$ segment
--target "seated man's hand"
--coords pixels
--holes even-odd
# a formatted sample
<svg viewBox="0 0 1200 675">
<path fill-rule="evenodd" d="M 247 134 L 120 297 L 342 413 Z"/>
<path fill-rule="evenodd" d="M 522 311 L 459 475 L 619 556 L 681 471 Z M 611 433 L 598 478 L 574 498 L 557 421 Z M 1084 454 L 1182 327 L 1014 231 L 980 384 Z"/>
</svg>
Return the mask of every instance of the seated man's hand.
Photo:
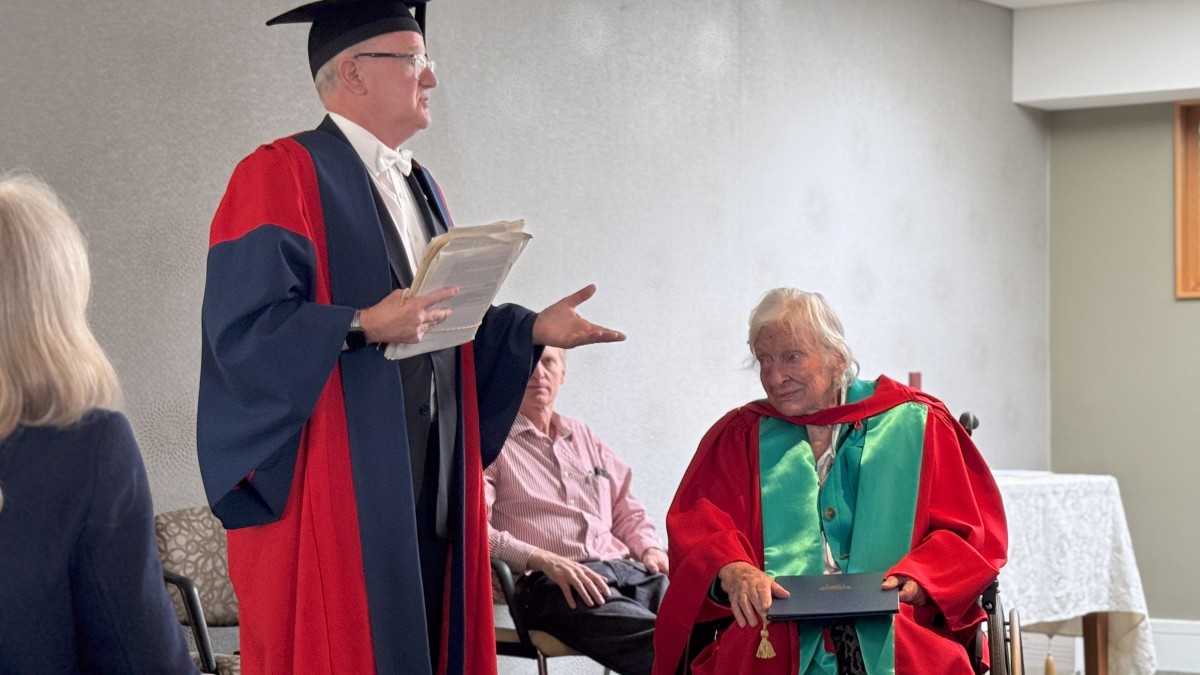
<svg viewBox="0 0 1200 675">
<path fill-rule="evenodd" d="M 585 319 L 576 312 L 576 307 L 594 295 L 596 289 L 594 285 L 590 285 L 573 294 L 556 302 L 538 314 L 533 327 L 533 342 L 537 345 L 551 346 L 567 349 L 587 344 L 620 341 L 626 339 L 622 333 L 593 324 Z"/>
<path fill-rule="evenodd" d="M 718 579 L 721 584 L 721 588 L 728 596 L 734 617 L 740 627 L 757 625 L 759 615 L 764 616 L 772 603 L 772 597 L 786 598 L 791 594 L 763 571 L 743 561 L 726 564 L 718 572 Z"/>
<path fill-rule="evenodd" d="M 927 601 L 927 595 L 923 588 L 914 580 L 909 577 L 901 575 L 889 575 L 883 581 L 881 586 L 882 590 L 900 589 L 898 596 L 900 601 L 912 605 L 924 605 Z"/>
<path fill-rule="evenodd" d="M 395 290 L 374 306 L 360 311 L 359 315 L 360 323 L 368 343 L 419 343 L 428 331 L 448 318 L 452 311 L 447 308 L 433 308 L 439 303 L 459 293 L 459 287 L 449 287 L 412 297 L 407 290 Z"/>
<path fill-rule="evenodd" d="M 577 592 L 587 606 L 591 607 L 603 604 L 610 591 L 606 580 L 599 574 L 582 564 L 538 548 L 531 554 L 528 563 L 531 569 L 542 572 L 560 587 L 570 609 L 577 609 L 573 592 Z"/>
<path fill-rule="evenodd" d="M 669 577 L 669 561 L 667 553 L 659 548 L 652 547 L 645 550 L 642 556 L 642 562 L 645 567 L 647 572 L 651 574 L 656 574 L 660 573 Z"/>
</svg>

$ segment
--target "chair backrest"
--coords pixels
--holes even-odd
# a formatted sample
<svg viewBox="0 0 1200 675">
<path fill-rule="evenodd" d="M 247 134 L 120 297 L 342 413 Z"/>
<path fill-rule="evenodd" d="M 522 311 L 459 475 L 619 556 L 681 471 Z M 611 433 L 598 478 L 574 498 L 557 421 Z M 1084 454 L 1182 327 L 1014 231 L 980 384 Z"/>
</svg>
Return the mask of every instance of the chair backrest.
<svg viewBox="0 0 1200 675">
<path fill-rule="evenodd" d="M 238 603 L 229 575 L 225 530 L 208 507 L 193 507 L 160 514 L 155 516 L 155 529 L 157 549 L 164 571 L 186 576 L 196 584 L 207 626 L 238 626 Z M 171 593 L 176 613 L 181 622 L 187 623 L 188 616 L 179 594 Z"/>
</svg>

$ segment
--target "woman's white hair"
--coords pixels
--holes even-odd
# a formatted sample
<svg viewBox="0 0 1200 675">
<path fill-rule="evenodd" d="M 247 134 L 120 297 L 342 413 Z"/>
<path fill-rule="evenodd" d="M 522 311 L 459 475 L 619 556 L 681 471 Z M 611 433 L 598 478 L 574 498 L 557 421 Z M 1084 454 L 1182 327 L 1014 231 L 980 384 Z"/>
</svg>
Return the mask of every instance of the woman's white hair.
<svg viewBox="0 0 1200 675">
<path fill-rule="evenodd" d="M 858 376 L 859 366 L 845 337 L 841 321 L 821 294 L 787 287 L 773 289 L 765 293 L 750 315 L 748 344 L 752 353 L 759 332 L 767 325 L 781 324 L 798 337 L 810 337 L 818 347 L 824 349 L 828 357 L 839 356 L 846 366 L 839 385 L 844 392 Z"/>
<path fill-rule="evenodd" d="M 52 189 L 40 180 L 26 175 L 0 176 L 0 441 L 10 435 L 17 426 L 67 426 L 78 421 L 92 408 L 116 408 L 122 400 L 116 372 L 95 339 L 87 323 L 86 310 L 91 284 L 85 240 Z"/>
</svg>

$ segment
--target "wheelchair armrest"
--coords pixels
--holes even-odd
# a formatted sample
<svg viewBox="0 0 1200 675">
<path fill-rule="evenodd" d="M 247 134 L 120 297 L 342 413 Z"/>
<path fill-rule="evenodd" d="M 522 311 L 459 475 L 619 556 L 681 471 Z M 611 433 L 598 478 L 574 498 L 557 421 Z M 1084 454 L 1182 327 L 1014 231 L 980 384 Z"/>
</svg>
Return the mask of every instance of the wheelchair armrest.
<svg viewBox="0 0 1200 675">
<path fill-rule="evenodd" d="M 174 586 L 179 590 L 188 618 L 201 663 L 200 668 L 203 673 L 217 673 L 215 657 L 198 590 L 195 584 L 190 578 L 164 569 L 163 574 L 164 582 Z"/>
</svg>

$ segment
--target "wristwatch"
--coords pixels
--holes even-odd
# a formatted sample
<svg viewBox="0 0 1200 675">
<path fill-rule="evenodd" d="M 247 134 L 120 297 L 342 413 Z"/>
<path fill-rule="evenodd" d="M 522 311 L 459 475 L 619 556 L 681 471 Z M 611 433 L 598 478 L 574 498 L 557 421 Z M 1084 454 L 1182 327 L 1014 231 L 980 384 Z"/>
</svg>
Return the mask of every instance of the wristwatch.
<svg viewBox="0 0 1200 675">
<path fill-rule="evenodd" d="M 347 348 L 351 350 L 359 349 L 366 346 L 367 342 L 365 332 L 361 325 L 360 312 L 356 310 L 349 327 L 345 340 Z"/>
</svg>

